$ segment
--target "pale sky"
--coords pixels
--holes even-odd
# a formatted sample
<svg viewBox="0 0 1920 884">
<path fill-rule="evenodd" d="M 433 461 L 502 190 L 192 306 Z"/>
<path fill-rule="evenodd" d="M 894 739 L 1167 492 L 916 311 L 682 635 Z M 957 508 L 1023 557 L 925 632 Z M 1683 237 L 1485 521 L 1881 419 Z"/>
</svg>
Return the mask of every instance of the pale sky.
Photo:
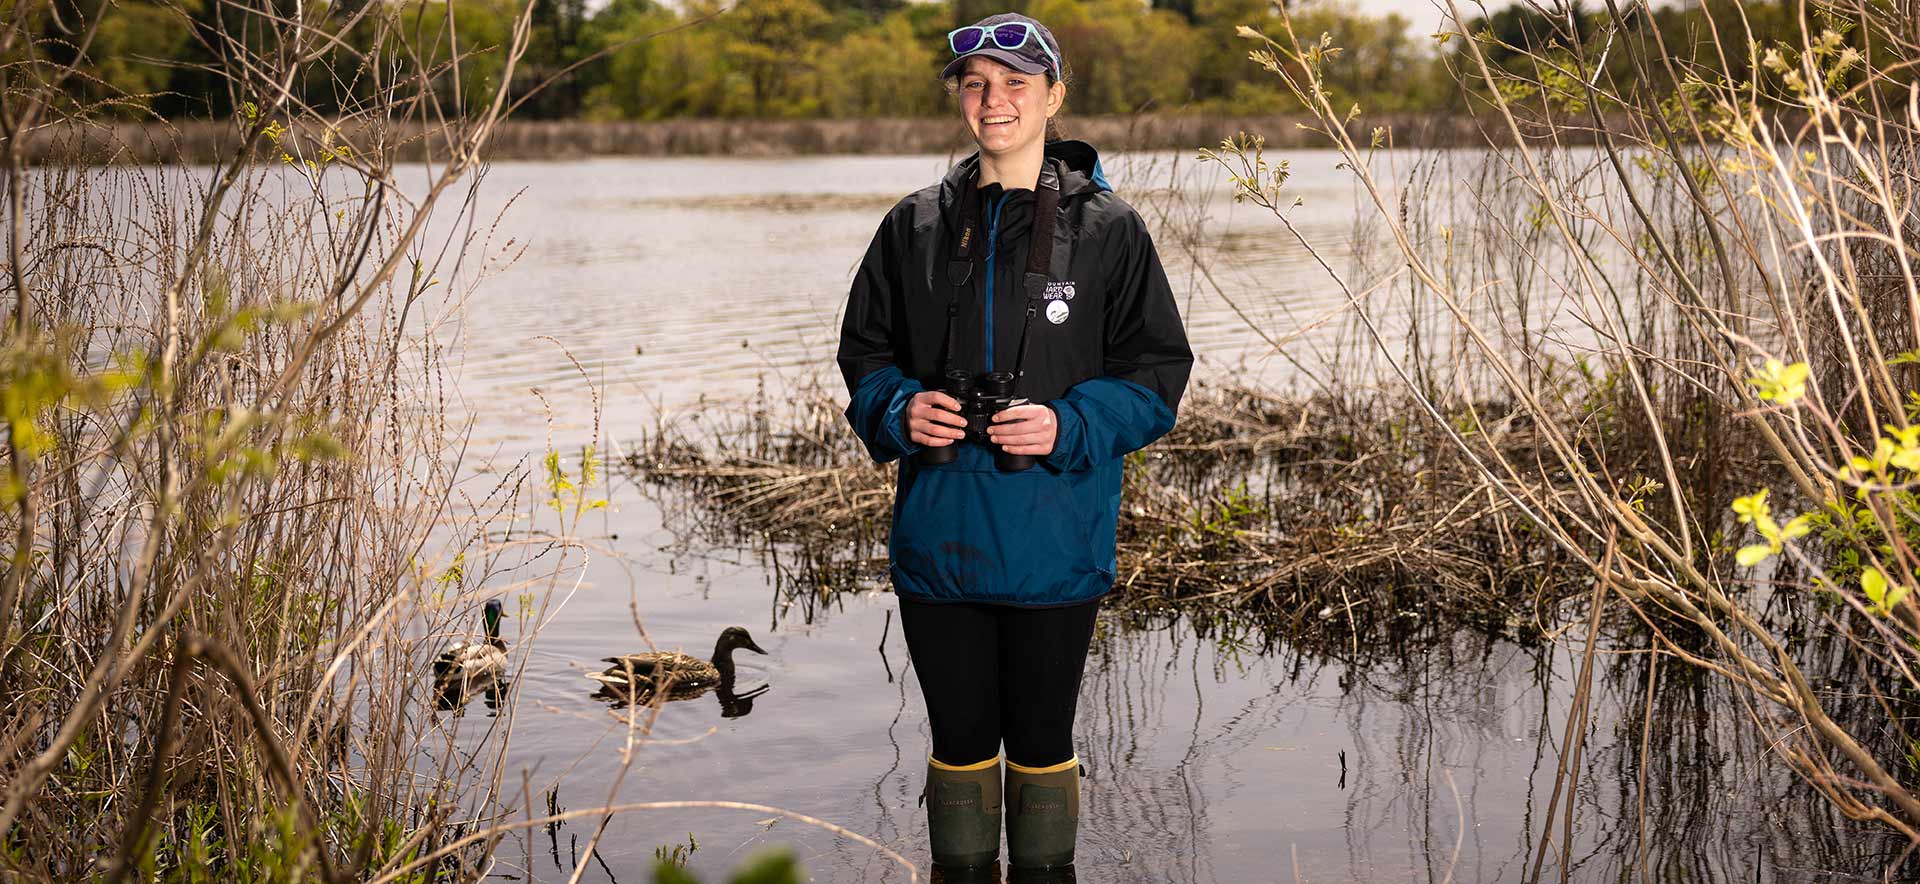
<svg viewBox="0 0 1920 884">
<path fill-rule="evenodd" d="M 1446 16 L 1446 0 L 1335 0 L 1350 4 L 1363 13 L 1374 15 L 1397 13 L 1406 18 L 1412 23 L 1411 32 L 1420 36 L 1431 34 L 1442 29 Z M 1479 8 L 1469 0 L 1455 0 L 1464 15 L 1471 18 L 1482 14 Z M 1506 7 L 1506 2 L 1488 3 L 1488 9 L 1495 10 Z"/>
<path fill-rule="evenodd" d="M 1442 21 L 1446 21 L 1446 0 L 1343 0 L 1361 12 L 1379 15 L 1397 11 L 1413 24 L 1413 34 L 1428 35 L 1440 30 Z M 1473 0 L 1452 0 L 1459 5 L 1459 11 L 1471 19 L 1483 13 Z M 1513 5 L 1513 0 L 1479 0 L 1486 5 L 1486 12 L 1497 12 Z M 1672 6 L 1676 0 L 1653 0 L 1653 6 Z M 1593 12 L 1605 12 L 1604 4 L 1588 4 L 1587 8 Z"/>
</svg>

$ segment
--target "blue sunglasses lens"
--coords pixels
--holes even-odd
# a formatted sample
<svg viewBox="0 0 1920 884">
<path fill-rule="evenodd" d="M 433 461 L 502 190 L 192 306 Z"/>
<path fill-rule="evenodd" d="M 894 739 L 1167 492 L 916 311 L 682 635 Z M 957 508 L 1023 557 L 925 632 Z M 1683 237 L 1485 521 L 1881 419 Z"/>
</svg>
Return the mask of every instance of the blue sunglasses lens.
<svg viewBox="0 0 1920 884">
<path fill-rule="evenodd" d="M 951 36 L 951 47 L 956 55 L 962 55 L 973 51 L 979 48 L 985 35 L 980 29 L 972 28 L 959 31 Z"/>
<path fill-rule="evenodd" d="M 1024 45 L 1029 32 L 1023 24 L 1004 24 L 995 27 L 993 34 L 995 43 L 1002 48 L 1009 49 L 1014 49 Z"/>
</svg>

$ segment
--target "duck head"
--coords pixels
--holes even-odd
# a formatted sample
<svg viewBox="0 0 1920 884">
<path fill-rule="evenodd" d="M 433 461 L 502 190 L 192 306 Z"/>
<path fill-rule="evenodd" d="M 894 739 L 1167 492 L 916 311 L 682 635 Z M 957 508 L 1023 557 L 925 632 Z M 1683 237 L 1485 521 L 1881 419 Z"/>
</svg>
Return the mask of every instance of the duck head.
<svg viewBox="0 0 1920 884">
<path fill-rule="evenodd" d="M 490 643 L 500 645 L 500 625 L 503 615 L 503 606 L 499 599 L 488 599 L 483 608 L 483 620 L 485 633 Z"/>
<path fill-rule="evenodd" d="M 764 655 L 768 653 L 756 644 L 746 629 L 738 626 L 726 628 L 717 641 L 713 660 L 717 663 L 730 657 L 732 651 L 736 649 L 746 649 Z"/>
</svg>

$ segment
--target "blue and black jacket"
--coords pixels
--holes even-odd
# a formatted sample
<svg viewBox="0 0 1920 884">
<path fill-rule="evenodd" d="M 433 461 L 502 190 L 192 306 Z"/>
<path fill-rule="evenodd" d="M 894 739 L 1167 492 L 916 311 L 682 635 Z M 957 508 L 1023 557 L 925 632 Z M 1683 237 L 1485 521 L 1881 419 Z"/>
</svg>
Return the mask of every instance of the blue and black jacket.
<svg viewBox="0 0 1920 884">
<path fill-rule="evenodd" d="M 990 450 L 963 442 L 955 462 L 935 467 L 915 464 L 905 419 L 913 395 L 939 386 L 948 331 L 947 305 L 958 297 L 952 366 L 971 371 L 1012 370 L 1027 304 L 1023 282 L 1036 197 L 1032 190 L 981 189 L 980 214 L 988 248 L 971 250 L 978 263 L 958 294 L 948 280 L 947 267 L 960 214 L 959 195 L 975 178 L 977 155 L 958 163 L 941 182 L 902 199 L 883 220 L 852 282 L 837 358 L 852 398 L 845 414 L 873 458 L 900 462 L 890 544 L 892 583 L 900 595 L 922 601 L 969 601 L 1036 607 L 1076 604 L 1103 596 L 1113 585 L 1123 457 L 1171 430 L 1193 359 L 1172 293 L 1142 217 L 1111 191 L 1092 147 L 1074 140 L 1048 143 L 1045 153 L 1061 183 L 1045 308 L 1034 321 L 1018 395 L 1051 407 L 1059 417 L 1055 449 L 1032 470 L 998 472 Z"/>
</svg>

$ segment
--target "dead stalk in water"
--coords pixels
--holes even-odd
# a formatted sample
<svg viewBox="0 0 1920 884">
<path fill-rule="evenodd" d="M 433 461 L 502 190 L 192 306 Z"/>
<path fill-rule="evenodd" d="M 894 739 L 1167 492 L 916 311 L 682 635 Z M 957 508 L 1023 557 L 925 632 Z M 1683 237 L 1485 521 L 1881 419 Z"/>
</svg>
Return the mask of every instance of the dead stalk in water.
<svg viewBox="0 0 1920 884">
<path fill-rule="evenodd" d="M 77 143 L 39 154 L 30 174 L 19 155 L 28 135 L 86 123 L 114 104 L 86 105 L 60 88 L 67 76 L 89 77 L 88 39 L 113 8 L 82 15 L 83 38 L 49 56 L 42 4 L 9 15 L 0 105 L 0 150 L 5 150 L 12 311 L 0 349 L 5 387 L 23 396 L 8 413 L 9 479 L 0 526 L 14 540 L 0 582 L 0 747 L 0 824 L 9 876 L 65 879 L 104 854 L 108 877 L 205 861 L 226 869 L 248 852 L 278 849 L 293 872 L 342 881 L 389 861 L 379 850 L 429 842 L 474 778 L 447 770 L 422 794 L 414 754 L 433 731 L 414 715 L 425 658 L 436 651 L 454 605 L 480 584 L 426 541 L 480 533 L 449 505 L 457 466 L 435 394 L 442 367 L 425 342 L 441 309 L 458 310 L 460 280 L 437 280 L 433 228 L 501 116 L 503 95 L 465 119 L 433 118 L 447 159 L 403 192 L 381 121 L 424 123 L 447 88 L 444 48 L 402 46 L 414 35 L 451 41 L 451 29 L 414 31 L 374 5 L 341 18 L 234 8 L 212 32 L 239 150 L 207 171 L 98 165 L 114 157 Z M 345 74 L 383 84 L 330 119 L 293 97 L 293 78 L 316 71 L 340 32 L 365 25 L 393 51 Z M 525 9 L 505 51 L 507 74 L 530 38 Z M 484 547 L 461 554 L 475 578 L 491 567 Z M 191 859 L 191 838 L 224 844 L 210 859 Z M 408 819 L 402 843 L 382 842 L 384 826 Z M 292 833 L 276 846 L 264 840 L 284 815 Z M 442 253 L 467 247 L 455 237 L 437 244 Z M 361 139 L 336 138 L 344 121 Z"/>
<path fill-rule="evenodd" d="M 1906 709 L 1898 694 L 1916 683 L 1915 545 L 1911 536 L 1913 469 L 1903 453 L 1912 430 L 1912 348 L 1920 348 L 1920 287 L 1915 284 L 1914 164 L 1920 140 L 1920 92 L 1895 76 L 1919 43 L 1913 21 L 1862 3 L 1800 3 L 1798 45 L 1758 45 L 1717 29 L 1680 56 L 1628 17 L 1653 13 L 1608 2 L 1606 14 L 1577 23 L 1569 6 L 1541 12 L 1540 23 L 1559 37 L 1548 47 L 1517 46 L 1458 30 L 1461 88 L 1496 113 L 1506 136 L 1488 145 L 1503 185 L 1524 197 L 1525 225 L 1474 219 L 1436 229 L 1404 208 L 1422 200 L 1448 218 L 1441 195 L 1399 191 L 1382 172 L 1391 162 L 1351 135 L 1353 115 L 1332 106 L 1318 76 L 1329 42 L 1290 30 L 1256 40 L 1255 58 L 1310 109 L 1371 203 L 1415 298 L 1429 298 L 1477 378 L 1446 396 L 1408 371 L 1398 377 L 1436 420 L 1452 396 L 1501 398 L 1538 430 L 1536 452 L 1517 459 L 1466 433 L 1447 437 L 1487 483 L 1508 497 L 1600 586 L 1613 585 L 1665 653 L 1728 679 L 1755 700 L 1754 721 L 1774 737 L 1775 754 L 1851 819 L 1876 820 L 1920 843 L 1920 803 L 1899 749 L 1876 735 L 1888 721 L 1834 716 L 1795 648 L 1739 572 L 1772 560 L 1792 586 L 1814 589 L 1837 606 L 1798 605 L 1797 616 L 1853 637 L 1865 670 L 1852 684 L 1885 710 Z M 1614 423 L 1631 422 L 1639 444 L 1618 447 L 1584 426 L 1556 420 L 1558 395 L 1542 384 L 1555 367 L 1591 357 L 1601 364 Z M 1486 278 L 1454 255 L 1475 250 L 1521 254 L 1590 335 L 1515 344 L 1505 330 L 1535 327 L 1527 280 Z M 1567 150 L 1568 120 L 1586 118 L 1602 137 L 1591 153 Z M 1242 192 L 1276 198 L 1284 182 L 1238 172 Z M 1761 491 L 1776 481 L 1792 490 L 1777 521 Z M 1662 625 L 1682 622 L 1706 647 L 1690 651 Z M 1224 144 L 1221 156 L 1258 157 L 1257 141 Z M 1392 360 L 1398 347 L 1378 334 L 1374 342 Z M 1622 64 L 1639 80 L 1616 81 Z"/>
</svg>

